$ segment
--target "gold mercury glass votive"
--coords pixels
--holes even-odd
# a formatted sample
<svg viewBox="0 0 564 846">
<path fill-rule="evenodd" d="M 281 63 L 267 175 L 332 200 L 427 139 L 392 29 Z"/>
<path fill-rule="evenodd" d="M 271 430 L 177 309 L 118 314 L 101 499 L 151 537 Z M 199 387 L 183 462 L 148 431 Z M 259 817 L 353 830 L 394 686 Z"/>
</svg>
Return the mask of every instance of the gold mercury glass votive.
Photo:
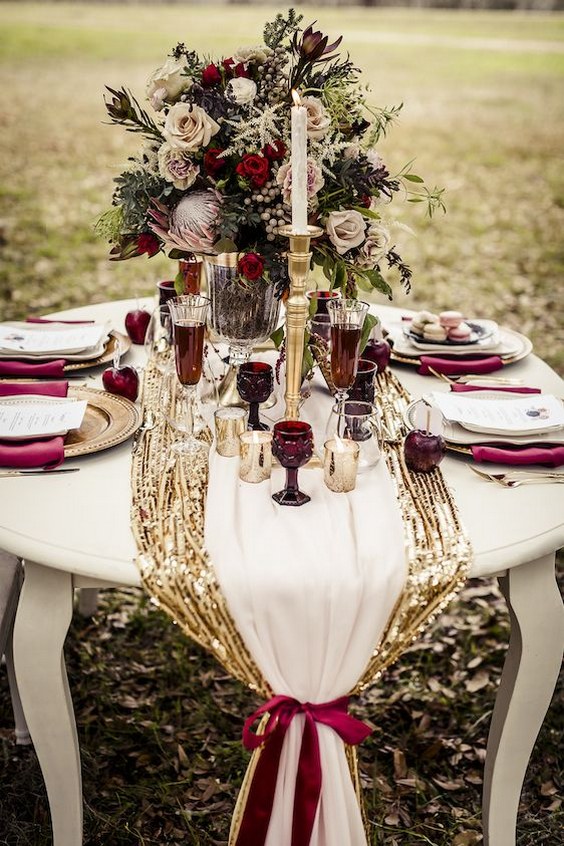
<svg viewBox="0 0 564 846">
<path fill-rule="evenodd" d="M 272 466 L 272 433 L 268 431 L 247 431 L 239 435 L 240 445 L 240 463 L 239 476 L 242 481 L 253 483 L 258 483 L 270 478 Z"/>
<path fill-rule="evenodd" d="M 238 456 L 240 451 L 239 435 L 246 431 L 247 419 L 247 413 L 245 409 L 237 407 L 226 407 L 217 409 L 214 413 L 215 424 L 216 450 L 219 455 L 226 457 L 231 457 Z"/>
<path fill-rule="evenodd" d="M 324 480 L 327 487 L 334 492 L 348 492 L 355 489 L 360 449 L 359 444 L 348 439 L 334 438 L 326 441 L 324 447 Z"/>
</svg>

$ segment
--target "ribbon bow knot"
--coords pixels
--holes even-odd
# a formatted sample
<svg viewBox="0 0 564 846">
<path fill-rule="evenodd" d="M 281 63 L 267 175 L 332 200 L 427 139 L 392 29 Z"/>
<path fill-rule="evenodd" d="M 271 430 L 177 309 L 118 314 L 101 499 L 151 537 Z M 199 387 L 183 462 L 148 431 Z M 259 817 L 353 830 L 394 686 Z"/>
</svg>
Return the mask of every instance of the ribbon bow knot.
<svg viewBox="0 0 564 846">
<path fill-rule="evenodd" d="M 299 757 L 294 802 L 291 846 L 309 846 L 322 787 L 322 775 L 318 733 L 316 723 L 321 723 L 333 729 L 347 745 L 357 745 L 371 733 L 370 727 L 348 714 L 349 697 L 344 696 L 327 703 L 301 703 L 292 697 L 277 695 L 260 707 L 246 720 L 243 730 L 243 743 L 247 749 L 252 750 L 263 747 L 255 769 L 235 846 L 264 846 L 272 811 L 280 758 L 285 735 L 295 715 L 304 714 L 305 722 Z M 270 715 L 262 733 L 252 732 L 252 725 L 266 714 Z"/>
</svg>

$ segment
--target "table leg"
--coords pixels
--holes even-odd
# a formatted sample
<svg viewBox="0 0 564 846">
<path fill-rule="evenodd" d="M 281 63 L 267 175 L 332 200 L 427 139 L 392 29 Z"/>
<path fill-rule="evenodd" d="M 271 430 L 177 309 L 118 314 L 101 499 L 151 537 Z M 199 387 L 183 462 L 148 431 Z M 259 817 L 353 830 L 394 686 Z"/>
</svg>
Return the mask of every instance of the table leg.
<svg viewBox="0 0 564 846">
<path fill-rule="evenodd" d="M 14 626 L 14 660 L 19 690 L 27 722 L 46 785 L 51 815 L 54 846 L 82 846 L 82 792 L 79 749 L 73 707 L 67 679 L 63 648 L 73 609 L 73 584 L 71 574 L 26 561 L 24 582 Z"/>
<path fill-rule="evenodd" d="M 555 555 L 549 554 L 527 564 L 510 569 L 499 581 L 508 605 L 511 622 L 510 643 L 495 704 L 488 740 L 484 779 L 483 808 L 484 846 L 515 846 L 517 814 L 521 791 L 530 756 L 550 703 L 558 677 L 564 645 L 564 608 L 555 576 Z"/>
</svg>

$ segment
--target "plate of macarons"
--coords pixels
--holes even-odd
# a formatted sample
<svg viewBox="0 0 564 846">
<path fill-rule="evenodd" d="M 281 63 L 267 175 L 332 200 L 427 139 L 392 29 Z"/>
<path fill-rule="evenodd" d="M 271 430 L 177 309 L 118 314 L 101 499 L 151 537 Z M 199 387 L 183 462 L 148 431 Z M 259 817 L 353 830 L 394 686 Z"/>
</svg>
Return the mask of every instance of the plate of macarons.
<svg viewBox="0 0 564 846">
<path fill-rule="evenodd" d="M 415 347 L 425 348 L 437 345 L 446 347 L 479 345 L 483 342 L 491 340 L 497 330 L 497 325 L 493 320 L 465 319 L 461 312 L 450 310 L 437 314 L 427 311 L 418 312 L 404 332 Z"/>
</svg>

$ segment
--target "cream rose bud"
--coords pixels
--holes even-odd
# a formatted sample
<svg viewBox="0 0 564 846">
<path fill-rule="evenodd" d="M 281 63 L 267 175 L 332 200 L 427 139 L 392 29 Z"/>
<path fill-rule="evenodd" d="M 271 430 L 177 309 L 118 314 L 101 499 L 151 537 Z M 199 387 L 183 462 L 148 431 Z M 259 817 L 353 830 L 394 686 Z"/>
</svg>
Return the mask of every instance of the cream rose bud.
<svg viewBox="0 0 564 846">
<path fill-rule="evenodd" d="M 330 240 L 333 244 L 341 256 L 349 250 L 358 246 L 365 240 L 366 223 L 360 212 L 354 210 L 332 211 L 326 221 L 326 230 Z"/>
<path fill-rule="evenodd" d="M 152 101 L 153 97 L 159 89 L 164 89 L 167 94 L 163 97 L 159 97 L 160 100 L 175 101 L 181 93 L 189 88 L 191 83 L 188 77 L 183 74 L 185 65 L 184 61 L 169 57 L 163 66 L 155 71 L 148 80 L 146 93 L 148 99 Z"/>
<path fill-rule="evenodd" d="M 303 97 L 301 102 L 307 111 L 307 131 L 308 137 L 314 140 L 319 140 L 324 137 L 331 125 L 331 120 L 329 115 L 320 99 L 313 97 Z"/>
<path fill-rule="evenodd" d="M 255 99 L 257 92 L 257 85 L 253 80 L 242 77 L 230 80 L 227 87 L 227 94 L 233 101 L 239 105 L 243 105 L 250 104 Z"/>
<path fill-rule="evenodd" d="M 158 154 L 158 163 L 160 175 L 166 180 L 171 183 L 179 190 L 186 190 L 194 183 L 199 173 L 199 168 L 189 157 L 185 151 L 171 147 L 168 143 L 164 143 L 160 148 Z"/>
<path fill-rule="evenodd" d="M 383 224 L 379 222 L 374 222 L 369 227 L 366 240 L 362 246 L 358 262 L 359 266 L 364 268 L 371 269 L 375 267 L 384 257 L 390 248 L 391 242 L 391 235 L 389 229 Z"/>
<path fill-rule="evenodd" d="M 166 118 L 163 135 L 172 147 L 190 151 L 196 151 L 209 144 L 211 139 L 220 129 L 219 125 L 200 106 L 177 103 L 170 110 Z"/>
</svg>

